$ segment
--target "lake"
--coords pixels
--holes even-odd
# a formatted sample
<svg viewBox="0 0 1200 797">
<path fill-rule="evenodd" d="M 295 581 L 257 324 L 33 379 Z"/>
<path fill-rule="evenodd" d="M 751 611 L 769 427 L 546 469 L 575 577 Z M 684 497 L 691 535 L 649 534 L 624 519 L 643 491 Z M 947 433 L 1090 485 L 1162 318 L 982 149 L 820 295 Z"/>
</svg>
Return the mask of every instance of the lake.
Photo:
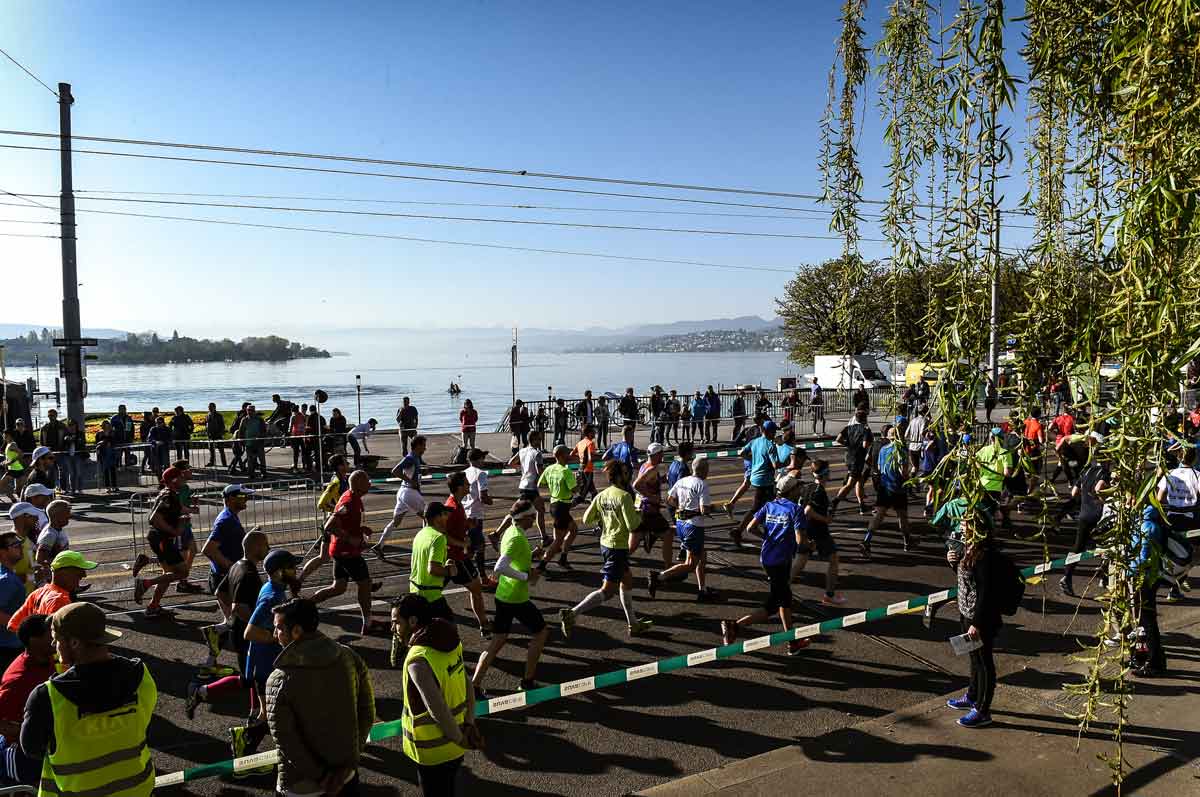
<svg viewBox="0 0 1200 797">
<path fill-rule="evenodd" d="M 465 334 L 394 330 L 379 334 L 366 332 L 322 334 L 314 338 L 298 336 L 303 343 L 349 354 L 328 359 L 298 360 L 276 363 L 209 363 L 153 365 L 88 365 L 87 412 L 111 411 L 124 402 L 133 413 L 156 406 L 166 411 L 180 404 L 190 410 L 204 409 L 211 400 L 223 409 L 236 409 L 245 399 L 270 412 L 273 392 L 298 403 L 310 400 L 316 387 L 330 394 L 329 407 L 339 407 L 352 423 L 359 417 L 355 375 L 362 375 L 361 418 L 376 417 L 384 427 L 391 427 L 402 397 L 408 395 L 420 413 L 421 427 L 429 432 L 457 430 L 461 399 L 470 398 L 480 413 L 480 431 L 492 430 L 511 404 L 510 331 L 482 330 Z M 688 392 L 713 386 L 758 382 L 772 389 L 779 377 L 798 373 L 781 352 L 665 354 L 574 354 L 521 351 L 517 373 L 517 396 L 526 400 L 546 399 L 551 389 L 555 396 L 577 397 L 590 387 L 596 396 L 606 391 L 622 393 L 627 386 L 644 395 L 655 384 Z M 8 379 L 20 381 L 33 376 L 33 369 L 8 367 Z M 53 390 L 54 368 L 41 367 L 42 390 Z M 462 397 L 453 398 L 445 391 L 452 380 L 463 388 Z"/>
</svg>

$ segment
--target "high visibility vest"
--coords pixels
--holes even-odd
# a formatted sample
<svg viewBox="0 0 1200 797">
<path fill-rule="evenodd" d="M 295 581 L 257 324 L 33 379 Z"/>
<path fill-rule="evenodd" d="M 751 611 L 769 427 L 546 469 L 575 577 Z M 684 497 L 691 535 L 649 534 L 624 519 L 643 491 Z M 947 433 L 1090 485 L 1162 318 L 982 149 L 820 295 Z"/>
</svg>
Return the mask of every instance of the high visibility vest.
<svg viewBox="0 0 1200 797">
<path fill-rule="evenodd" d="M 458 725 L 465 721 L 467 702 L 467 687 L 462 645 L 460 643 L 452 652 L 446 653 L 421 645 L 411 647 L 405 659 L 402 677 L 402 693 L 405 701 L 402 715 L 403 749 L 410 759 L 421 765 L 434 765 L 460 758 L 466 753 L 465 748 L 445 738 L 441 729 L 427 707 L 423 712 L 414 715 L 409 702 L 409 666 L 415 659 L 424 659 L 436 676 L 444 699 Z"/>
<path fill-rule="evenodd" d="M 53 716 L 55 751 L 44 756 L 38 797 L 148 797 L 154 790 L 155 772 L 146 738 L 146 733 L 157 699 L 157 687 L 144 663 L 135 701 L 106 712 L 82 715 L 78 707 L 60 692 L 52 680 L 47 685 Z"/>
<path fill-rule="evenodd" d="M 21 458 L 21 451 L 14 445 L 6 446 L 5 454 L 8 470 L 15 475 L 24 471 L 25 467 Z"/>
</svg>

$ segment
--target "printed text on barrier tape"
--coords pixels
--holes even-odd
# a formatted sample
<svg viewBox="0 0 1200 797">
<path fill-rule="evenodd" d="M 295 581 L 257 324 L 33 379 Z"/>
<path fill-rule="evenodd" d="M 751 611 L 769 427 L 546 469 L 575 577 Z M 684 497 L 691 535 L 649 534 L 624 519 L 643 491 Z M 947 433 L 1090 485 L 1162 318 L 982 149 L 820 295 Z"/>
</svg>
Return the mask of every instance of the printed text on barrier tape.
<svg viewBox="0 0 1200 797">
<path fill-rule="evenodd" d="M 711 648 L 567 682 L 480 701 L 475 704 L 475 715 L 479 717 L 547 702 L 715 661 L 781 644 L 797 639 L 803 639 L 865 623 L 873 622 L 957 597 L 957 587 L 919 596 L 884 606 L 716 648 Z M 233 772 L 273 763 L 265 759 L 277 751 L 269 751 L 252 756 L 205 765 L 159 776 L 156 780 L 156 788 Z M 1103 553 L 1099 550 L 1090 550 L 1023 569 L 1020 574 L 1025 578 L 1041 574 L 1065 565 L 1096 558 Z M 402 735 L 400 720 L 377 723 L 371 729 L 368 738 L 373 743 Z M 1188 532 L 1188 538 L 1200 538 L 1200 530 Z"/>
</svg>

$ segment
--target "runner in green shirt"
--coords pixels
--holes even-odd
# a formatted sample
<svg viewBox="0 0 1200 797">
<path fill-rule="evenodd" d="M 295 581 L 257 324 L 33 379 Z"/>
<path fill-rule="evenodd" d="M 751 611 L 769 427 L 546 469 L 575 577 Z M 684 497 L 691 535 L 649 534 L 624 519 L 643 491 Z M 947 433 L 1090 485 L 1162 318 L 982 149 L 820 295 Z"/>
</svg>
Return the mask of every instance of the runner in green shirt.
<svg viewBox="0 0 1200 797">
<path fill-rule="evenodd" d="M 442 617 L 453 622 L 453 615 L 442 593 L 446 580 L 454 574 L 457 568 L 455 561 L 447 559 L 447 540 L 445 534 L 449 511 L 445 505 L 439 502 L 431 502 L 426 506 L 425 513 L 426 526 L 419 531 L 414 539 L 410 562 L 409 591 L 420 595 L 430 602 L 434 616 Z"/>
<path fill-rule="evenodd" d="M 554 536 L 553 542 L 545 552 L 538 566 L 539 571 L 544 572 L 548 564 L 559 553 L 559 565 L 568 570 L 572 569 L 567 560 L 568 553 L 577 533 L 577 526 L 571 514 L 574 491 L 576 487 L 576 477 L 567 465 L 571 450 L 566 445 L 558 445 L 554 450 L 555 463 L 542 470 L 537 486 L 547 488 L 551 499 L 550 508 L 553 522 Z"/>
<path fill-rule="evenodd" d="M 541 612 L 529 598 L 530 587 L 539 581 L 541 570 L 532 568 L 533 554 L 525 532 L 533 526 L 537 514 L 534 504 L 527 500 L 517 500 L 505 521 L 507 528 L 500 542 L 500 555 L 493 569 L 498 582 L 495 593 L 496 606 L 492 639 L 488 647 L 480 657 L 472 680 L 476 694 L 482 699 L 488 699 L 482 687 L 483 678 L 507 641 L 514 618 L 532 634 L 527 650 L 524 674 L 519 687 L 524 690 L 536 688 L 535 675 L 537 665 L 550 631 Z"/>
<path fill-rule="evenodd" d="M 652 627 L 652 620 L 637 618 L 632 601 L 632 575 L 629 562 L 630 547 L 636 547 L 642 516 L 635 508 L 630 480 L 631 474 L 627 464 L 618 460 L 609 460 L 604 467 L 610 486 L 595 497 L 585 513 L 584 522 L 590 524 L 599 521 L 601 527 L 602 587 L 588 595 L 576 607 L 560 610 L 560 623 L 564 637 L 569 637 L 577 615 L 593 609 L 619 591 L 621 604 L 627 618 L 629 634 L 634 637 L 644 634 Z"/>
<path fill-rule="evenodd" d="M 992 427 L 990 431 L 990 441 L 975 454 L 980 470 L 980 484 L 988 496 L 987 506 L 980 507 L 986 510 L 995 510 L 999 512 L 1003 526 L 1009 527 L 1008 507 L 1004 501 L 1003 492 L 1005 479 L 1011 476 L 1014 470 L 1012 453 L 1004 448 L 1002 441 L 1003 431 L 998 427 Z"/>
</svg>

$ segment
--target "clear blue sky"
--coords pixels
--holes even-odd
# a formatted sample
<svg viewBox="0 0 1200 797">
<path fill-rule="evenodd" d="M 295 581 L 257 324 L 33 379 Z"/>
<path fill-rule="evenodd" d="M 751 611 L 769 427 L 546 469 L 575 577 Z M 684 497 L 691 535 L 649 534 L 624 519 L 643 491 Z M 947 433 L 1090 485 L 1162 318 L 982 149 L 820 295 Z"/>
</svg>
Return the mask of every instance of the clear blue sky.
<svg viewBox="0 0 1200 797">
<path fill-rule="evenodd" d="M 838 2 L 713 3 L 328 3 L 250 4 L 75 3 L 11 0 L 0 5 L 0 45 L 50 84 L 73 83 L 76 134 L 209 143 L 810 193 L 818 193 L 817 130 L 838 24 Z M 83 324 L 223 336 L 347 327 L 526 325 L 571 327 L 770 313 L 786 274 L 638 263 L 81 214 L 78 245 Z M 740 238 L 216 209 L 142 206 L 80 200 L 79 206 L 537 247 L 787 268 L 833 256 L 841 249 L 837 241 Z M 330 196 L 394 200 L 771 213 L 543 192 L 76 155 L 76 189 Z M 351 205 L 292 201 L 285 204 L 528 219 L 828 235 L 826 218 L 750 218 L 408 205 Z M 30 289 L 46 302 L 7 320 L 42 323 L 61 320 L 58 241 L 0 237 L 0 268 L 6 275 L 47 275 Z M 0 60 L 0 85 L 6 129 L 57 131 L 56 100 L 6 60 Z M 0 150 L 0 189 L 55 195 L 59 188 L 57 154 Z M 884 196 L 874 80 L 862 144 L 867 196 Z M 2 219 L 56 219 L 42 210 L 2 207 Z M 885 5 L 875 2 L 867 29 L 873 42 Z M 4 223 L 2 232 L 53 232 L 53 228 Z M 773 203 L 752 197 L 688 194 L 697 198 Z M 467 177 L 471 175 L 395 169 L 420 176 Z M 1 135 L 0 143 L 55 145 Z M 866 256 L 886 255 L 883 244 L 867 244 Z"/>
</svg>

